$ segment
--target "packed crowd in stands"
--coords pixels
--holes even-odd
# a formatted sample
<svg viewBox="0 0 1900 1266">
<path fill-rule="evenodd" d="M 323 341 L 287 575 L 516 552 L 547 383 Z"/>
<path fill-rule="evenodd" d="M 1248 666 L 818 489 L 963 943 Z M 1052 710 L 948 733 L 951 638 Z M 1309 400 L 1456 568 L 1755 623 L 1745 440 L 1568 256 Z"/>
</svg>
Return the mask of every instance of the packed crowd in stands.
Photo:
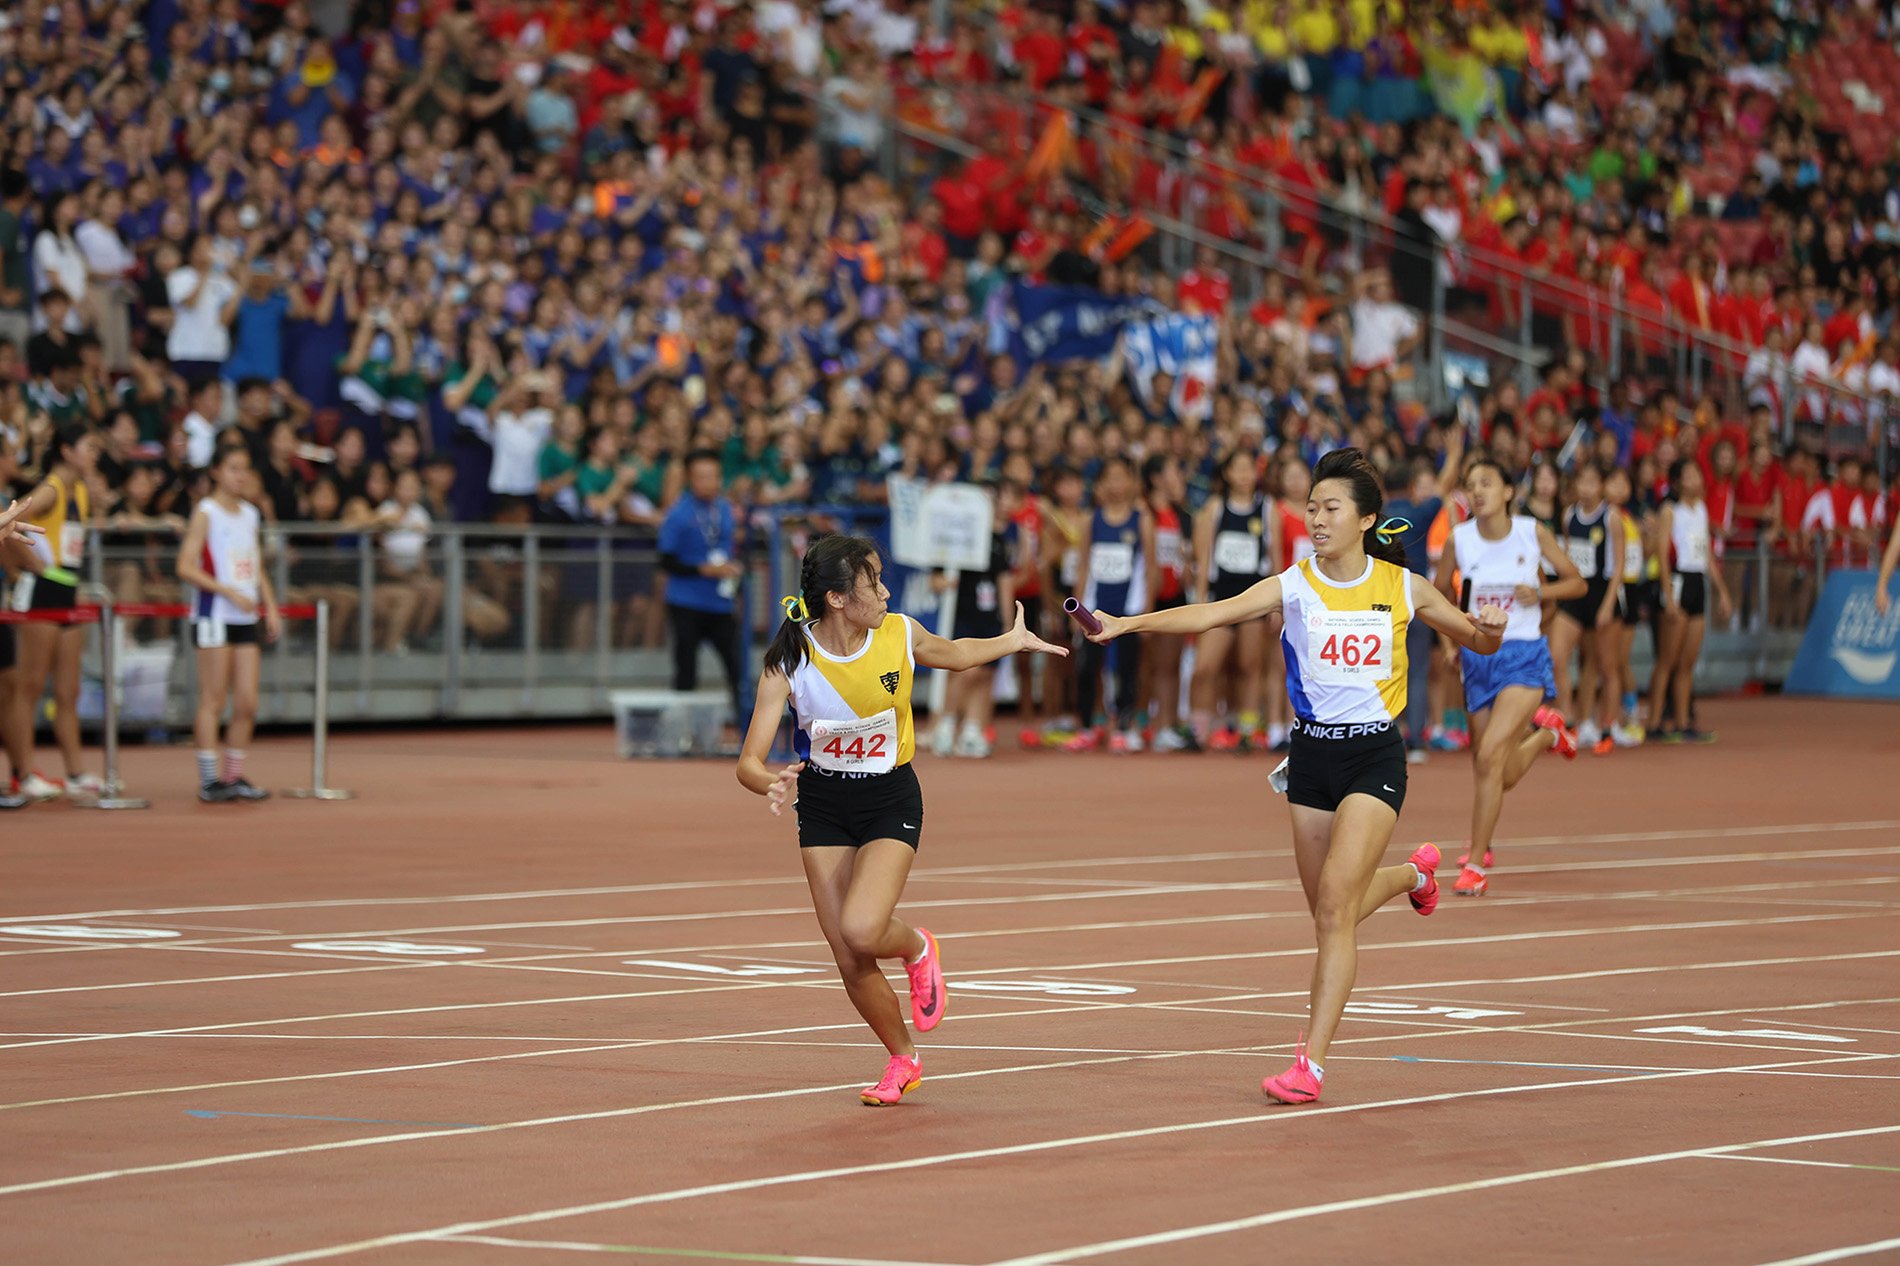
<svg viewBox="0 0 1900 1266">
<path fill-rule="evenodd" d="M 1184 515 L 1213 498 L 1234 452 L 1250 455 L 1261 488 L 1299 500 L 1301 472 L 1332 447 L 1362 446 L 1400 486 L 1433 481 L 1452 437 L 1495 455 L 1548 518 L 1590 461 L 1629 470 L 1636 505 L 1657 505 L 1680 456 L 1706 469 L 1719 549 L 1739 568 L 1763 538 L 1787 565 L 1768 615 L 1798 624 L 1815 555 L 1863 563 L 1893 519 L 1876 452 L 1900 378 L 1900 138 L 1828 112 L 1853 100 L 1808 86 L 1823 53 L 1858 39 L 1891 57 L 1888 11 L 1807 0 L 1713 0 L 1681 15 L 1661 0 L 1599 5 L 1141 0 L 950 8 L 951 29 L 933 33 L 927 0 L 383 3 L 9 0 L 0 9 L 6 148 L 0 155 L 0 491 L 25 492 L 73 423 L 101 433 L 91 504 L 109 543 L 147 546 L 179 528 L 222 444 L 249 446 L 267 521 L 331 523 L 378 542 L 377 641 L 390 651 L 442 638 L 440 561 L 426 546 L 436 522 L 619 524 L 629 544 L 665 546 L 662 522 L 687 494 L 687 456 L 710 449 L 740 522 L 773 505 L 880 502 L 886 473 L 983 480 L 1013 491 L 1029 521 L 1069 521 L 1123 457 L 1178 466 Z M 1083 284 L 1220 320 L 1219 368 L 1210 398 L 1184 408 L 1168 383 L 1131 383 L 1115 363 L 1021 364 L 995 329 L 1017 281 Z M 1459 409 L 1432 415 L 1420 377 L 1434 282 L 1462 309 L 1513 324 L 1527 284 L 1549 362 L 1528 394 L 1505 365 Z M 1712 335 L 1745 390 L 1696 392 L 1670 375 L 1658 333 L 1608 388 L 1602 327 L 1568 298 L 1582 286 Z M 1150 215 L 1182 212 L 1218 237 L 1257 242 L 1248 180 L 1282 191 L 1288 268 L 1255 286 L 1208 248 L 1178 277 L 1156 268 Z M 1049 127 L 1064 103 L 1172 134 L 1209 163 L 1181 182 L 1079 126 Z M 988 142 L 929 181 L 879 174 L 893 120 L 950 127 Z M 611 626 L 620 644 L 658 644 L 667 576 L 638 569 Z M 508 638 L 520 597 L 500 567 L 462 603 L 471 639 Z M 295 587 L 346 602 L 357 573 L 307 531 Z M 1335 212 L 1381 214 L 1416 251 L 1353 258 Z M 984 83 L 1045 95 L 1010 129 L 960 103 Z M 168 586 L 159 548 L 112 577 L 122 596 L 158 597 Z"/>
</svg>

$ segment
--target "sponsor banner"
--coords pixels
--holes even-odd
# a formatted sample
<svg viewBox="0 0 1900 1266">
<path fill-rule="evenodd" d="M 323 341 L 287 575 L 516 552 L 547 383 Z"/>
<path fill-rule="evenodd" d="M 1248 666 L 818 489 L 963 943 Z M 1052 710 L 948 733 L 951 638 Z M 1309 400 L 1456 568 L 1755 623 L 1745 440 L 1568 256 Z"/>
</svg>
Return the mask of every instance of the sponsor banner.
<svg viewBox="0 0 1900 1266">
<path fill-rule="evenodd" d="M 1900 700 L 1900 596 L 1883 618 L 1876 608 L 1874 573 L 1866 571 L 1831 571 L 1783 689 L 1788 693 L 1867 699 Z"/>
</svg>

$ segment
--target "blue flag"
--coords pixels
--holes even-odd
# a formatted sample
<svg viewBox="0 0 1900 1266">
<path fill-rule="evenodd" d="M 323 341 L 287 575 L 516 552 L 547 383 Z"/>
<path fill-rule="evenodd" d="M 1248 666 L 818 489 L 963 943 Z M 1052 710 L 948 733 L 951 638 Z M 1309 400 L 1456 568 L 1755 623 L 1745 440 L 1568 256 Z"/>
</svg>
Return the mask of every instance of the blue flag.
<svg viewBox="0 0 1900 1266">
<path fill-rule="evenodd" d="M 1156 309 L 1151 301 L 1145 298 L 1108 296 L 1093 288 L 1073 286 L 1038 286 L 1016 283 L 1013 294 L 1014 314 L 1010 342 L 1012 352 L 1023 365 L 1107 357 L 1113 350 L 1118 337 L 1127 323 Z"/>
</svg>

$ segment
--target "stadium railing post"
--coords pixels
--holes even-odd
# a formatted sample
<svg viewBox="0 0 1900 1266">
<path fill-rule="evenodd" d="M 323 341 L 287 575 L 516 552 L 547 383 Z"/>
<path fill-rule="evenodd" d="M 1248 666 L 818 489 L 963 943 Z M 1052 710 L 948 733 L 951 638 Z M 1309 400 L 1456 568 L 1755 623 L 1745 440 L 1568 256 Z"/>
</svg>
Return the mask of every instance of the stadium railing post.
<svg viewBox="0 0 1900 1266">
<path fill-rule="evenodd" d="M 329 703 L 330 607 L 327 599 L 319 599 L 316 605 L 316 658 L 314 690 L 312 768 L 310 787 L 287 790 L 284 794 L 292 798 L 337 801 L 356 798 L 353 791 L 332 788 L 327 785 L 327 748 Z"/>
<path fill-rule="evenodd" d="M 146 809 L 152 806 L 148 799 L 125 795 L 119 771 L 119 714 L 117 670 L 117 643 L 119 628 L 114 603 L 110 592 L 101 588 L 98 593 L 101 640 L 101 667 L 103 710 L 102 725 L 103 729 L 104 793 L 95 800 L 73 800 L 75 807 L 104 810 Z"/>
</svg>

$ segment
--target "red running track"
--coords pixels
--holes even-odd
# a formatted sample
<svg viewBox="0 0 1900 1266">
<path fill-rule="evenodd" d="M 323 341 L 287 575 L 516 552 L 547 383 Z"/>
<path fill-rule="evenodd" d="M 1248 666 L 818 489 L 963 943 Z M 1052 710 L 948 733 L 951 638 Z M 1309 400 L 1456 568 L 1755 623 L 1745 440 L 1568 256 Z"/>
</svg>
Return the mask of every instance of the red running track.
<svg viewBox="0 0 1900 1266">
<path fill-rule="evenodd" d="M 920 760 L 931 816 L 907 911 L 941 935 L 952 993 L 948 1021 L 924 1040 L 926 1084 L 894 1111 L 857 1106 L 883 1059 L 844 1001 L 806 905 L 789 822 L 774 820 L 718 764 L 617 763 L 607 729 L 346 734 L 334 743 L 332 781 L 362 793 L 347 804 L 196 805 L 188 751 L 133 750 L 126 774 L 154 810 L 102 816 L 49 805 L 5 817 L 0 927 L 0 1261 L 23 1263 L 557 1264 L 586 1252 L 665 1262 L 1249 1264 L 1271 1261 L 1871 1261 L 1900 1252 L 1900 735 L 1892 708 L 1756 699 L 1705 704 L 1721 743 L 1542 763 L 1507 803 L 1492 893 L 1419 920 L 1402 901 L 1363 925 L 1358 999 L 1329 1060 L 1326 1100 L 1312 1108 L 1267 1106 L 1258 1080 L 1284 1066 L 1304 1008 L 1311 939 L 1265 757 L 1008 754 L 986 763 Z M 1468 763 L 1438 756 L 1415 774 L 1394 858 L 1427 837 L 1456 848 L 1468 817 Z M 252 775 L 274 786 L 302 781 L 305 744 L 261 743 Z"/>
</svg>

